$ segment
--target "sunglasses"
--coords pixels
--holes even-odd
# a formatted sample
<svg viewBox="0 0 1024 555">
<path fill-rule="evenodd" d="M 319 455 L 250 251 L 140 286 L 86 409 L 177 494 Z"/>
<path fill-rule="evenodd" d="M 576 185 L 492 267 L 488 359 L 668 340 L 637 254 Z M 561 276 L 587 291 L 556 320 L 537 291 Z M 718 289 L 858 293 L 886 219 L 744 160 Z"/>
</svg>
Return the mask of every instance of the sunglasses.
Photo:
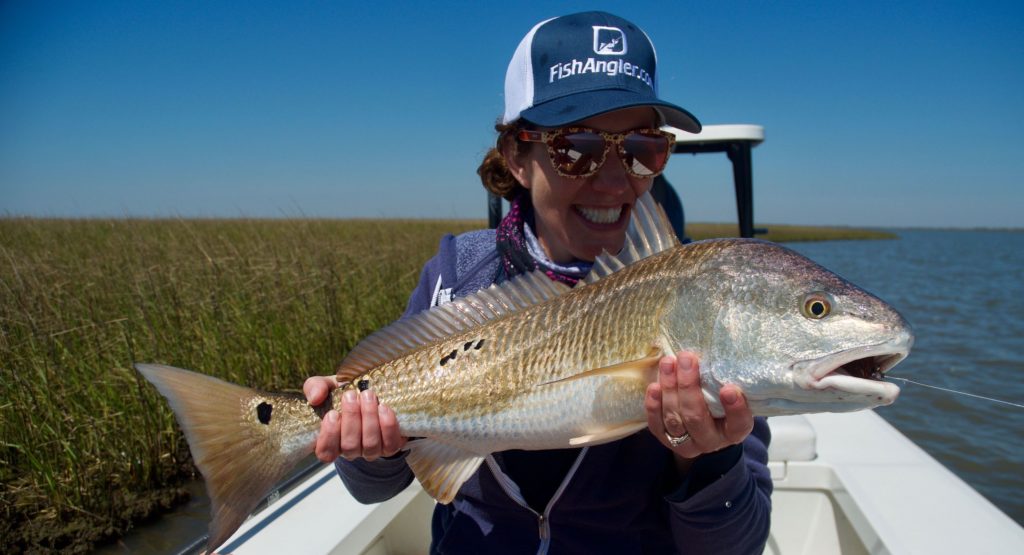
<svg viewBox="0 0 1024 555">
<path fill-rule="evenodd" d="M 619 158 L 628 174 L 640 178 L 650 178 L 661 174 L 667 162 L 676 137 L 672 134 L 658 129 L 637 129 L 623 133 L 610 133 L 583 127 L 569 127 L 551 131 L 520 130 L 517 135 L 518 139 L 525 142 L 545 142 L 551 162 L 558 175 L 569 178 L 584 178 L 594 175 L 604 165 L 611 143 L 616 146 Z"/>
</svg>

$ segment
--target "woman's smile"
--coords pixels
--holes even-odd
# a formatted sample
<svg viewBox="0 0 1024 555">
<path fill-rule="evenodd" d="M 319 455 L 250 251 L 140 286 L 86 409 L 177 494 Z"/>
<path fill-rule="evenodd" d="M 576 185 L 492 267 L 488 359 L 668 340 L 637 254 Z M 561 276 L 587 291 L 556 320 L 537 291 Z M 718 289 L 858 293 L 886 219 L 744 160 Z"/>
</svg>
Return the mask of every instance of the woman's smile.
<svg viewBox="0 0 1024 555">
<path fill-rule="evenodd" d="M 628 206 L 623 204 L 623 205 L 608 207 L 598 207 L 579 205 L 573 205 L 575 212 L 584 219 L 587 223 L 605 227 L 609 226 L 616 227 L 627 222 L 629 213 Z"/>
</svg>

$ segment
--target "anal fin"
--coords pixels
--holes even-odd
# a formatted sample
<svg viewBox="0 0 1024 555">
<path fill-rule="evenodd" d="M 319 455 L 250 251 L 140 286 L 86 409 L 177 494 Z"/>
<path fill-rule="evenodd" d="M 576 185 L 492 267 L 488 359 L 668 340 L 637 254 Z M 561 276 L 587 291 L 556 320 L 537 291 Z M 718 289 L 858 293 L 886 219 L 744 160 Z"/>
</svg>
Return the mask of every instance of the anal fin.
<svg viewBox="0 0 1024 555">
<path fill-rule="evenodd" d="M 409 451 L 406 461 L 426 492 L 442 504 L 451 503 L 461 486 L 479 467 L 486 457 L 443 443 L 429 439 L 422 439 L 408 443 Z"/>
</svg>

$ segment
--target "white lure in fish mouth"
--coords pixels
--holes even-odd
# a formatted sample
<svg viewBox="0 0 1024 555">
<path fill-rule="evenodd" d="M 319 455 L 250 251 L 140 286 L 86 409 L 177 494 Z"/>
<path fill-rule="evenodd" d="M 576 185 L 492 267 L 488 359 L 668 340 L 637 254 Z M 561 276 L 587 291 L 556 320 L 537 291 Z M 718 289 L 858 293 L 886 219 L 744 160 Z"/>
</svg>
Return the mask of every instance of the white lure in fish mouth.
<svg viewBox="0 0 1024 555">
<path fill-rule="evenodd" d="M 797 362 L 792 365 L 795 383 L 806 390 L 823 390 L 832 389 L 856 395 L 875 397 L 879 404 L 891 404 L 899 394 L 899 387 L 892 383 L 883 381 L 884 373 L 908 356 L 910 345 L 910 339 L 901 339 L 885 343 L 855 348 L 816 359 Z"/>
</svg>

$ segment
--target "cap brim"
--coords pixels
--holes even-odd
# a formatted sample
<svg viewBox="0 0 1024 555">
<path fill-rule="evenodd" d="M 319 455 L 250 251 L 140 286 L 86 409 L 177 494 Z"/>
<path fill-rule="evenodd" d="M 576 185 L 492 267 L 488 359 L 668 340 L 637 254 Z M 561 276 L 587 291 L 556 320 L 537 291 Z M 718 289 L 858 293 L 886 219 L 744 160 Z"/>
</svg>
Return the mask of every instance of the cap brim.
<svg viewBox="0 0 1024 555">
<path fill-rule="evenodd" d="M 702 126 L 696 117 L 679 106 L 627 90 L 609 90 L 606 89 L 579 93 L 551 100 L 534 106 L 521 112 L 520 117 L 534 124 L 544 127 L 561 127 L 585 119 L 620 109 L 642 106 L 649 106 L 656 109 L 663 118 L 663 124 L 694 133 L 700 133 Z"/>
</svg>

